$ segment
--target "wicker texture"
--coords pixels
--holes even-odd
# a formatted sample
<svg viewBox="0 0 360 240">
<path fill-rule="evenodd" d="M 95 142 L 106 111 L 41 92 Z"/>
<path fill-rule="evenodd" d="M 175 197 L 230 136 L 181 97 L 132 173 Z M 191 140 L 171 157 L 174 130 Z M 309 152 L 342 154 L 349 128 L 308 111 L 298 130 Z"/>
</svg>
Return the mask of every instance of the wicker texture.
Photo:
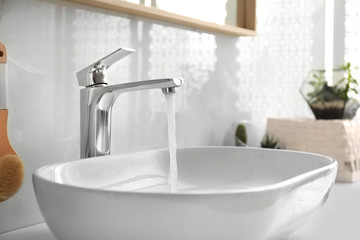
<svg viewBox="0 0 360 240">
<path fill-rule="evenodd" d="M 267 122 L 267 133 L 274 135 L 280 140 L 280 144 L 287 149 L 310 152 L 326 155 L 335 159 L 338 161 L 338 173 L 337 180 L 340 181 L 352 182 L 360 179 L 360 124 L 360 120 L 324 120 L 302 119 L 292 119 L 270 118 Z"/>
</svg>

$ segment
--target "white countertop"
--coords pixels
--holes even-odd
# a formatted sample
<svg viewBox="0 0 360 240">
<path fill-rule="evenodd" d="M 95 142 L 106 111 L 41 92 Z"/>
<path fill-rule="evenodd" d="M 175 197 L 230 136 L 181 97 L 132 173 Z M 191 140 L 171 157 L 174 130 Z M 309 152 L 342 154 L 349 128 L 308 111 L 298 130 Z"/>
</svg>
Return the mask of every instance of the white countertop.
<svg viewBox="0 0 360 240">
<path fill-rule="evenodd" d="M 360 229 L 359 225 L 360 215 L 360 181 L 359 183 L 347 184 L 336 183 L 325 206 L 318 215 L 291 236 L 289 240 L 360 240 Z M 46 225 L 43 223 L 7 233 L 0 234 L 0 240 L 57 240 L 52 235 Z"/>
</svg>

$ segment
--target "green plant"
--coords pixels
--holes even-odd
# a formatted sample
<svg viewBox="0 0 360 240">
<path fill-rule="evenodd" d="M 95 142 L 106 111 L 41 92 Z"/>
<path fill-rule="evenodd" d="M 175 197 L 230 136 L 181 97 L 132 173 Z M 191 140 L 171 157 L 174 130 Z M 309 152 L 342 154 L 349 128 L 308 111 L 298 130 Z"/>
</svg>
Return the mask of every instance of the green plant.
<svg viewBox="0 0 360 240">
<path fill-rule="evenodd" d="M 332 86 L 329 85 L 325 78 L 325 70 L 320 70 L 314 71 L 316 72 L 311 75 L 311 79 L 307 83 L 312 86 L 312 91 L 308 92 L 307 96 L 310 102 L 315 102 L 313 101 L 319 100 L 319 93 L 326 88 L 335 93 L 339 97 L 346 102 L 351 98 L 351 95 L 358 94 L 359 90 L 358 91 L 359 86 L 357 80 L 353 77 L 351 63 L 349 62 L 344 64 L 333 70 L 335 74 L 335 72 L 342 72 L 345 74 L 339 79 L 334 79 L 335 84 Z"/>
<path fill-rule="evenodd" d="M 263 138 L 263 140 L 261 142 L 261 147 L 264 148 L 280 149 L 281 147 L 279 145 L 279 139 L 274 136 L 275 135 L 266 134 Z"/>
<path fill-rule="evenodd" d="M 244 124 L 239 124 L 236 129 L 235 136 L 235 144 L 238 146 L 245 146 L 247 142 L 247 138 L 246 127 Z"/>
<path fill-rule="evenodd" d="M 324 76 L 325 70 L 319 70 L 318 73 L 313 73 L 312 75 L 313 79 L 308 82 L 313 88 L 313 91 L 312 91 L 307 94 L 310 99 L 311 102 L 316 100 L 318 94 L 327 84 L 325 80 L 325 74 Z"/>
<path fill-rule="evenodd" d="M 352 71 L 357 68 L 353 68 L 349 62 L 340 66 L 332 71 L 333 79 L 332 83 L 329 83 L 325 76 L 325 70 L 312 70 L 308 76 L 307 80 L 300 90 L 303 96 L 309 105 L 316 119 L 351 119 L 355 116 L 360 104 L 358 97 L 355 95 L 359 94 L 359 85 Z"/>
<path fill-rule="evenodd" d="M 358 84 L 357 80 L 353 77 L 351 69 L 351 64 L 352 63 L 348 62 L 336 69 L 337 71 L 341 70 L 345 72 L 345 76 L 338 81 L 334 86 L 335 91 L 337 95 L 343 99 L 344 101 L 348 101 L 350 98 L 352 93 L 358 94 Z"/>
</svg>

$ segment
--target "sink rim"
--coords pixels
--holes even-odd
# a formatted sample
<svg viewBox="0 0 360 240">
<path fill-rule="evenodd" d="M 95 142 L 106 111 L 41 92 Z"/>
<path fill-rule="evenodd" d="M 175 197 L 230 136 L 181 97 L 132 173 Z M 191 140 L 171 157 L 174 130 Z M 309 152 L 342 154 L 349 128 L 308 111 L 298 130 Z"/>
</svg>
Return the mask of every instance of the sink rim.
<svg viewBox="0 0 360 240">
<path fill-rule="evenodd" d="M 178 150 L 205 149 L 235 149 L 249 151 L 255 150 L 256 151 L 270 152 L 279 151 L 284 153 L 297 154 L 301 154 L 319 157 L 329 161 L 327 165 L 308 171 L 281 181 L 276 183 L 268 184 L 263 186 L 259 186 L 239 189 L 228 192 L 178 192 L 174 193 L 166 192 L 136 191 L 114 190 L 99 188 L 94 188 L 74 185 L 66 183 L 62 183 L 51 180 L 41 175 L 41 172 L 49 168 L 56 166 L 61 166 L 80 161 L 87 161 L 91 159 L 101 160 L 101 158 L 107 158 L 111 157 L 115 158 L 120 156 L 122 157 L 142 153 L 150 153 L 164 151 L 168 151 L 167 148 L 156 149 L 113 155 L 109 155 L 84 159 L 81 159 L 60 163 L 49 164 L 41 167 L 35 170 L 32 175 L 33 183 L 35 186 L 35 179 L 68 188 L 76 189 L 88 192 L 105 192 L 111 194 L 122 194 L 145 195 L 150 195 L 183 196 L 205 196 L 228 195 L 245 194 L 265 192 L 288 187 L 288 186 L 301 185 L 314 180 L 325 172 L 333 171 L 337 169 L 338 164 L 336 160 L 330 157 L 321 154 L 298 151 L 281 149 L 268 149 L 253 147 L 241 147 L 241 148 L 233 146 L 198 146 L 194 147 L 190 147 L 178 148 Z M 334 178 L 335 180 L 336 172 Z"/>
</svg>

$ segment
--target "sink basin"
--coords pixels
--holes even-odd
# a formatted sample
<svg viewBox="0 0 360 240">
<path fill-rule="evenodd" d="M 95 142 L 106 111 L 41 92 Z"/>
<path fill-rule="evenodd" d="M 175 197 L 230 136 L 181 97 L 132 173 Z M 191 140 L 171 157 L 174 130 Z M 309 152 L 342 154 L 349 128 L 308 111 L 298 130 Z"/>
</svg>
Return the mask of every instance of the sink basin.
<svg viewBox="0 0 360 240">
<path fill-rule="evenodd" d="M 99 157 L 65 163 L 55 164 L 43 167 L 34 172 L 33 181 L 36 197 L 43 216 L 51 231 L 58 240 L 97 240 L 101 239 L 112 240 L 118 239 L 131 240 L 240 240 L 276 240 L 285 239 L 322 208 L 334 183 L 338 162 L 328 157 L 314 154 L 290 151 L 229 147 L 197 147 L 178 149 L 178 193 L 170 193 L 168 182 L 169 168 L 169 155 L 166 149 L 129 154 Z"/>
</svg>

